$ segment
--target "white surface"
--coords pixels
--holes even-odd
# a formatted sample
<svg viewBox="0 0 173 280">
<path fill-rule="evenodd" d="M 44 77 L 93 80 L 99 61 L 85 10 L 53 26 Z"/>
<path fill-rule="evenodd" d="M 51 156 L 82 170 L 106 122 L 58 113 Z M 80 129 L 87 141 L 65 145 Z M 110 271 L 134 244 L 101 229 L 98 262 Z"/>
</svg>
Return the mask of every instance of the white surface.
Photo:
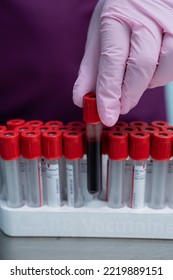
<svg viewBox="0 0 173 280">
<path fill-rule="evenodd" d="M 148 208 L 142 210 L 125 207 L 118 209 L 112 209 L 108 207 L 105 202 L 95 200 L 88 203 L 88 205 L 84 207 L 74 209 L 70 208 L 65 205 L 60 208 L 52 208 L 45 206 L 41 208 L 31 208 L 26 206 L 16 209 L 11 209 L 7 207 L 5 202 L 1 201 L 1 228 L 4 233 L 11 236 L 41 236 L 72 237 L 104 237 L 135 238 L 146 238 L 169 239 L 173 239 L 173 210 L 169 208 L 165 208 L 160 210 L 156 210 Z"/>
</svg>

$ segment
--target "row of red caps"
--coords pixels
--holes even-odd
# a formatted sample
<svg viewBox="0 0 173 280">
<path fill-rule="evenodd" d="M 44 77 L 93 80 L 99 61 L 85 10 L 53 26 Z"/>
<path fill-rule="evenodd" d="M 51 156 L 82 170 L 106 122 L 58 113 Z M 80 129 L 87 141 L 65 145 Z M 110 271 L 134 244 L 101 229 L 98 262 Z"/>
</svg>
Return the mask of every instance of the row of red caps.
<svg viewBox="0 0 173 280">
<path fill-rule="evenodd" d="M 26 122 L 20 118 L 7 121 L 6 126 L 0 126 L 0 155 L 5 160 L 11 160 L 19 158 L 21 154 L 24 157 L 28 159 L 36 159 L 43 156 L 47 159 L 59 159 L 64 155 L 68 160 L 81 159 L 86 151 L 86 146 L 85 123 L 78 121 L 71 122 L 65 125 L 60 121 L 57 120 L 44 123 L 40 120 L 34 120 Z M 103 126 L 102 139 L 102 153 L 109 155 L 110 159 L 115 160 L 124 160 L 129 156 L 135 160 L 146 160 L 150 155 L 157 160 L 168 160 L 172 155 L 173 131 L 173 127 L 166 122 L 162 121 L 153 121 L 150 126 L 145 122 L 140 121 L 128 122 L 119 121 L 112 128 Z"/>
</svg>

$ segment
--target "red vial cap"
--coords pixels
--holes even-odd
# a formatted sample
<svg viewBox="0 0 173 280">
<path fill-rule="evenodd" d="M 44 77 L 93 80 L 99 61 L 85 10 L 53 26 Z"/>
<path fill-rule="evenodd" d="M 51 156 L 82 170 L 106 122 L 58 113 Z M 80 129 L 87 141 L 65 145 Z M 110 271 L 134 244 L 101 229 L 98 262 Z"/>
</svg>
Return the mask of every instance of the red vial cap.
<svg viewBox="0 0 173 280">
<path fill-rule="evenodd" d="M 143 160 L 147 160 L 150 154 L 150 134 L 142 131 L 137 131 L 139 132 L 134 132 L 129 135 L 130 136 L 129 155 L 133 160 L 141 161 Z"/>
<path fill-rule="evenodd" d="M 13 119 L 8 121 L 7 122 L 7 129 L 10 130 L 15 130 L 13 129 L 17 127 L 25 124 L 25 120 L 23 119 Z"/>
<path fill-rule="evenodd" d="M 93 124 L 100 123 L 101 121 L 98 114 L 96 102 L 96 97 L 95 93 L 91 93 L 93 92 L 86 94 L 83 99 L 83 118 L 86 123 Z"/>
<path fill-rule="evenodd" d="M 54 129 L 60 131 L 63 133 L 67 131 L 68 131 L 68 126 L 66 125 L 62 125 Z"/>
<path fill-rule="evenodd" d="M 16 131 L 12 130 L 6 130 L 0 134 L 0 152 L 2 159 L 7 160 L 14 160 L 19 158 L 20 156 L 20 148 L 19 139 L 19 135 Z"/>
<path fill-rule="evenodd" d="M 133 121 L 129 123 L 130 127 L 134 127 L 139 128 L 137 129 L 141 131 L 144 127 L 148 126 L 149 125 L 145 122 L 141 121 Z"/>
<path fill-rule="evenodd" d="M 151 122 L 151 125 L 155 127 L 156 127 L 160 128 L 158 129 L 162 131 L 165 127 L 169 126 L 169 123 L 165 121 L 158 121 L 160 120 Z"/>
<path fill-rule="evenodd" d="M 103 126 L 101 139 L 102 143 L 102 154 L 106 154 L 104 155 L 108 154 L 109 146 L 109 135 L 110 131 L 114 130 L 113 129 L 109 127 Z"/>
<path fill-rule="evenodd" d="M 128 156 L 128 135 L 127 133 L 119 132 L 115 132 L 111 131 L 109 134 L 109 150 L 108 155 L 109 153 L 109 158 L 112 160 L 125 160 Z"/>
<path fill-rule="evenodd" d="M 47 131 L 52 131 L 53 128 L 50 126 L 46 125 L 42 125 L 42 126 L 37 127 L 33 130 L 38 131 L 40 131 L 40 133 L 43 133 Z"/>
<path fill-rule="evenodd" d="M 0 125 L 0 134 L 6 130 L 7 130 L 7 127 L 2 125 Z"/>
<path fill-rule="evenodd" d="M 15 128 L 14 130 L 19 133 L 20 136 L 22 132 L 23 133 L 25 131 L 29 131 L 33 130 L 32 126 L 24 124 L 25 125 L 20 126 Z"/>
<path fill-rule="evenodd" d="M 42 150 L 43 156 L 47 159 L 58 159 L 62 157 L 62 134 L 60 131 L 56 131 L 52 129 L 53 130 L 42 133 Z"/>
<path fill-rule="evenodd" d="M 39 120 L 32 120 L 27 122 L 26 123 L 26 124 L 31 125 L 34 129 L 43 125 L 44 124 L 43 121 Z"/>
<path fill-rule="evenodd" d="M 52 127 L 53 129 L 63 125 L 63 122 L 61 121 L 55 120 L 51 120 L 53 121 L 49 121 L 45 123 L 46 127 L 47 125 Z"/>
<path fill-rule="evenodd" d="M 114 126 L 117 127 L 129 127 L 128 123 L 124 121 L 117 121 Z"/>
<path fill-rule="evenodd" d="M 73 128 L 82 129 L 86 127 L 84 126 L 86 126 L 84 122 L 78 121 L 73 121 L 71 122 L 70 122 L 67 124 L 68 128 Z"/>
<path fill-rule="evenodd" d="M 168 133 L 164 131 L 163 132 L 159 131 L 161 132 L 155 132 L 157 133 L 153 134 L 152 140 L 151 153 L 151 157 L 156 160 L 169 160 L 171 156 L 172 152 L 172 141 L 173 137 L 171 133 Z"/>
<path fill-rule="evenodd" d="M 32 130 L 30 131 L 25 131 L 22 133 L 21 134 L 21 146 L 22 154 L 24 158 L 32 160 L 40 158 L 42 154 L 41 151 L 41 135 L 39 131 Z"/>
<path fill-rule="evenodd" d="M 173 134 L 173 126 L 165 126 L 165 128 L 164 126 L 162 130 L 167 132 Z"/>
<path fill-rule="evenodd" d="M 63 136 L 63 140 L 64 154 L 65 158 L 71 160 L 77 160 L 83 157 L 84 152 L 83 149 L 83 133 L 81 132 L 73 131 L 75 132 L 69 131 L 68 132 L 64 132 Z"/>
<path fill-rule="evenodd" d="M 149 125 L 148 126 L 142 127 L 142 131 L 146 132 L 150 134 L 150 136 L 153 136 L 154 133 L 159 132 L 159 128 Z"/>
<path fill-rule="evenodd" d="M 132 127 L 128 126 L 130 127 L 120 127 L 120 131 L 126 133 L 131 134 L 129 133 L 137 132 L 140 130 L 136 127 Z"/>
</svg>

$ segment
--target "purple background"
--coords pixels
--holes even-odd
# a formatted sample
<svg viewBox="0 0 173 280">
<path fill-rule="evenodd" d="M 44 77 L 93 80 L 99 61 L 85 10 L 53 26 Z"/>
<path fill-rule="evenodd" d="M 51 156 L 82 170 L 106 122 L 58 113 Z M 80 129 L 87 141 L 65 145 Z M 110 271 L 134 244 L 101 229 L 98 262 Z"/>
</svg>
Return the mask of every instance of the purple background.
<svg viewBox="0 0 173 280">
<path fill-rule="evenodd" d="M 82 110 L 74 105 L 72 101 L 72 91 L 73 85 L 76 79 L 81 59 L 83 55 L 88 25 L 92 12 L 97 0 L 89 0 L 85 1 L 77 0 L 31 0 L 27 1 L 23 0 L 1 0 L 0 7 L 0 125 L 8 120 L 14 118 L 23 118 L 27 120 L 34 119 L 41 119 L 45 121 L 56 119 L 63 120 L 65 123 L 69 121 L 82 119 Z M 160 119 L 161 120 L 166 120 L 163 88 L 147 91 L 143 96 L 138 106 L 127 115 L 124 116 L 120 119 L 129 120 L 141 120 L 148 121 Z"/>
</svg>

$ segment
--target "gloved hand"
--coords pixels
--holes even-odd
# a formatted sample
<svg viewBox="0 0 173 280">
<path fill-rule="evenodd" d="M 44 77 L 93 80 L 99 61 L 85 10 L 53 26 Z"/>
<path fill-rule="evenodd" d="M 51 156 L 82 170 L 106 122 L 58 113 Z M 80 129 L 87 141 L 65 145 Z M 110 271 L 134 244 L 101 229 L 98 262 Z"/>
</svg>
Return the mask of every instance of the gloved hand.
<svg viewBox="0 0 173 280">
<path fill-rule="evenodd" d="M 81 107 L 83 106 L 83 95 L 91 91 L 96 91 L 97 104 L 99 115 L 103 123 L 108 126 L 112 126 L 117 120 L 120 114 L 125 114 L 137 104 L 145 89 L 164 85 L 173 79 L 173 0 L 100 0 L 96 6 L 92 16 L 89 28 L 85 52 L 80 68 L 78 77 L 74 86 L 73 95 L 73 100 L 75 104 Z"/>
</svg>

